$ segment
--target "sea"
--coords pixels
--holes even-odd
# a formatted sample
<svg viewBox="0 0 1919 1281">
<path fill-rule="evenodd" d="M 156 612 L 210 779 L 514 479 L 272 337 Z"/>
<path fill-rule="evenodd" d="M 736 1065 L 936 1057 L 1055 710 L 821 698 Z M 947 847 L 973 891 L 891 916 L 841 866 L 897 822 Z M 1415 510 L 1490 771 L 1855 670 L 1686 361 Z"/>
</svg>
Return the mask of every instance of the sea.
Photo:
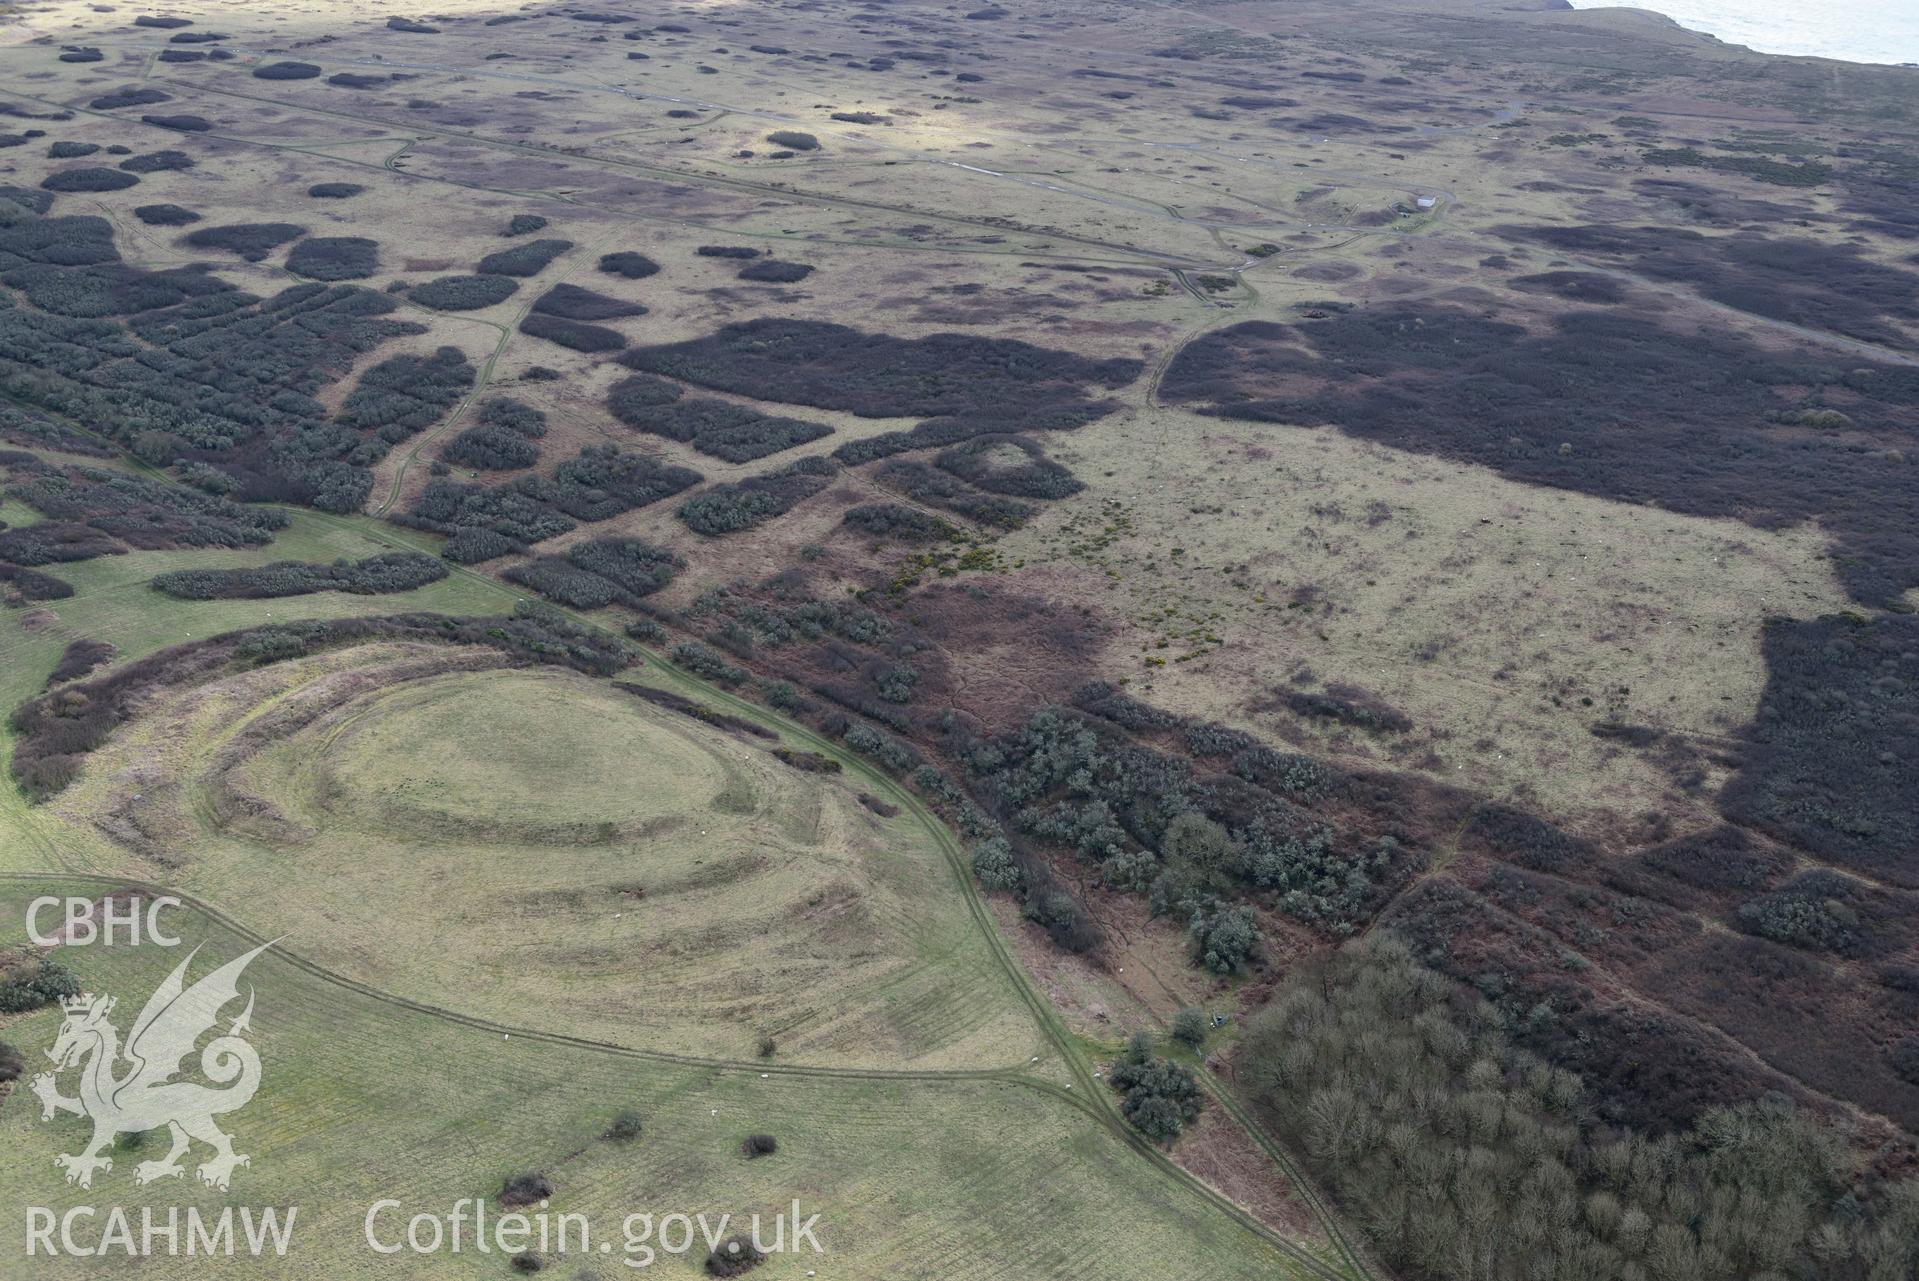
<svg viewBox="0 0 1919 1281">
<path fill-rule="evenodd" d="M 1658 11 L 1683 26 L 1763 53 L 1816 56 L 1864 63 L 1919 64 L 1919 0 L 1644 0 L 1635 6 Z M 1616 7 L 1621 0 L 1570 0 L 1574 8 Z"/>
</svg>

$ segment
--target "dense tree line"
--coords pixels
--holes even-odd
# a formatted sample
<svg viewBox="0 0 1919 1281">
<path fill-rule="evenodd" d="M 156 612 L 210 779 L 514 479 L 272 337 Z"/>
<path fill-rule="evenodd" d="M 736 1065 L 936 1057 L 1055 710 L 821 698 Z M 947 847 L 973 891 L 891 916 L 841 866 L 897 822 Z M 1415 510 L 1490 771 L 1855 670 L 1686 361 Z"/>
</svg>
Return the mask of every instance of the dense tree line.
<svg viewBox="0 0 1919 1281">
<path fill-rule="evenodd" d="M 1689 1133 L 1656 1139 L 1595 1124 L 1578 1077 L 1514 1049 L 1487 1004 L 1462 999 L 1454 982 L 1421 966 L 1402 941 L 1378 934 L 1296 966 L 1272 1003 L 1250 1023 L 1237 1060 L 1237 1076 L 1277 1127 L 1309 1157 L 1318 1174 L 1391 1265 L 1420 1277 L 1464 1281 L 1907 1281 L 1919 1266 L 1919 1182 L 1863 1181 L 1842 1135 L 1778 1097 L 1709 1111 Z"/>
</svg>

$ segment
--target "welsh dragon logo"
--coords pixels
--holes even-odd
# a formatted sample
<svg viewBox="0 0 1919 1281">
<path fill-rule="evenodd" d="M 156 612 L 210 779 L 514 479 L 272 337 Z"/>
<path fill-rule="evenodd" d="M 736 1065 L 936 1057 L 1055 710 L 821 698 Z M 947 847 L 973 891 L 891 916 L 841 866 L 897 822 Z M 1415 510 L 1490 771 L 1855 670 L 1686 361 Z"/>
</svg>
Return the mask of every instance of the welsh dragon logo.
<svg viewBox="0 0 1919 1281">
<path fill-rule="evenodd" d="M 141 1185 L 185 1174 L 181 1161 L 195 1139 L 213 1149 L 213 1155 L 197 1168 L 200 1181 L 214 1188 L 227 1190 L 234 1168 L 251 1164 L 249 1158 L 234 1151 L 231 1137 L 214 1124 L 214 1118 L 243 1108 L 255 1095 L 262 1077 L 259 1056 L 243 1037 L 250 1027 L 254 995 L 249 987 L 245 1009 L 199 1051 L 199 1071 L 213 1086 L 177 1079 L 204 1034 L 216 1028 L 221 1010 L 240 996 L 238 982 L 246 967 L 271 944 L 264 944 L 187 986 L 184 979 L 197 947 L 157 989 L 136 1018 L 124 1046 L 110 1017 L 117 1003 L 111 996 L 87 994 L 61 1001 L 66 1020 L 48 1056 L 57 1066 L 30 1082 L 46 1122 L 62 1111 L 90 1119 L 96 1128 L 82 1153 L 54 1157 L 69 1183 L 90 1189 L 95 1172 L 112 1170 L 112 1159 L 104 1155 L 118 1135 L 168 1129 L 172 1146 L 163 1158 L 139 1163 L 134 1178 Z M 78 1069 L 78 1097 L 68 1099 L 59 1092 L 58 1074 Z"/>
</svg>

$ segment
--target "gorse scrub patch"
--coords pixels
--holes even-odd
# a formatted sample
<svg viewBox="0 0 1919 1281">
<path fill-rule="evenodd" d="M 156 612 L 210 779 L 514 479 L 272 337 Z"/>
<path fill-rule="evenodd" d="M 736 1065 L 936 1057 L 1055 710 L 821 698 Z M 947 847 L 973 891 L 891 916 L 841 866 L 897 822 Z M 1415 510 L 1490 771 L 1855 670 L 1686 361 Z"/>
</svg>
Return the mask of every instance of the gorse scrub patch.
<svg viewBox="0 0 1919 1281">
<path fill-rule="evenodd" d="M 429 356 L 399 354 L 370 367 L 343 403 L 338 421 L 356 430 L 376 432 L 387 444 L 397 443 L 435 423 L 474 383 L 477 372 L 460 349 L 444 345 Z"/>
<path fill-rule="evenodd" d="M 805 279 L 814 272 L 813 266 L 774 259 L 764 259 L 747 264 L 738 272 L 737 278 L 744 281 L 766 283 L 796 283 Z"/>
<path fill-rule="evenodd" d="M 422 305 L 443 311 L 462 311 L 482 309 L 502 302 L 517 291 L 518 283 L 507 275 L 464 275 L 440 277 L 415 287 L 408 294 L 410 299 Z"/>
<path fill-rule="evenodd" d="M 562 254 L 573 248 L 573 242 L 560 239 L 542 239 L 524 243 L 486 255 L 478 264 L 477 270 L 480 274 L 525 277 L 537 274 Z"/>
<path fill-rule="evenodd" d="M 642 315 L 647 309 L 639 304 L 609 297 L 575 285 L 563 283 L 552 287 L 533 304 L 533 312 L 569 320 L 591 322 Z"/>
<path fill-rule="evenodd" d="M 519 332 L 555 343 L 573 350 L 589 353 L 599 353 L 619 350 L 626 346 L 626 338 L 618 331 L 606 326 L 589 324 L 534 312 L 528 314 L 521 323 Z"/>
<path fill-rule="evenodd" d="M 658 273 L 660 269 L 659 264 L 645 255 L 631 251 L 622 251 L 604 255 L 598 260 L 597 269 L 603 273 L 613 275 L 632 280 L 643 279 Z"/>
<path fill-rule="evenodd" d="M 121 162 L 118 168 L 131 173 L 146 173 L 185 170 L 194 167 L 195 162 L 183 152 L 176 150 L 164 150 L 135 156 Z"/>
<path fill-rule="evenodd" d="M 692 444 L 697 451 L 735 463 L 761 458 L 831 434 L 831 429 L 823 424 L 765 415 L 750 407 L 707 398 L 682 399 L 676 386 L 641 375 L 616 385 L 609 396 L 609 408 L 624 424 L 655 435 Z"/>
<path fill-rule="evenodd" d="M 151 105 L 172 100 L 169 94 L 156 89 L 136 87 L 129 87 L 91 99 L 88 104 L 89 109 L 98 111 L 117 110 L 125 107 Z"/>
<path fill-rule="evenodd" d="M 289 271 L 318 280 L 331 281 L 367 278 L 379 269 L 378 245 L 375 241 L 361 237 L 310 237 L 299 242 L 289 253 L 286 264 Z"/>
<path fill-rule="evenodd" d="M 183 226 L 202 220 L 202 215 L 178 205 L 162 203 L 138 206 L 132 211 L 142 222 L 152 226 Z"/>
<path fill-rule="evenodd" d="M 126 189 L 136 185 L 139 180 L 134 174 L 115 169 L 83 167 L 59 171 L 46 177 L 40 184 L 43 189 L 57 193 L 100 193 Z"/>
<path fill-rule="evenodd" d="M 801 501 L 822 491 L 837 473 L 836 465 L 823 458 L 806 458 L 777 470 L 733 484 L 716 485 L 683 503 L 676 513 L 680 520 L 697 533 L 716 536 L 748 528 L 785 513 Z"/>
<path fill-rule="evenodd" d="M 306 190 L 309 197 L 323 199 L 346 199 L 363 193 L 366 189 L 363 185 L 343 182 L 326 182 L 312 185 Z"/>
<path fill-rule="evenodd" d="M 222 250 L 236 254 L 248 261 L 255 262 L 263 260 L 274 248 L 307 234 L 306 227 L 288 223 L 243 223 L 204 228 L 188 234 L 184 242 L 192 248 Z"/>
<path fill-rule="evenodd" d="M 386 594 L 409 591 L 445 578 L 449 572 L 440 558 L 415 552 L 385 553 L 359 561 L 322 564 L 286 561 L 258 567 L 230 569 L 193 569 L 167 572 L 153 578 L 151 585 L 160 592 L 177 598 L 196 600 L 278 598 L 333 590 L 353 594 Z"/>
<path fill-rule="evenodd" d="M 299 80 L 317 78 L 321 73 L 321 68 L 312 64 L 295 61 L 279 61 L 258 67 L 252 73 L 253 77 L 268 80 Z"/>
<path fill-rule="evenodd" d="M 823 322 L 766 318 L 732 324 L 705 338 L 634 350 L 620 359 L 632 368 L 759 399 L 839 410 L 869 417 L 1012 415 L 1014 422 L 1000 421 L 1000 432 L 1065 404 L 1080 405 L 1087 386 L 1120 387 L 1134 381 L 1143 366 L 1139 360 L 1121 359 L 1097 361 L 1016 341 L 950 333 L 909 340 Z"/>
</svg>

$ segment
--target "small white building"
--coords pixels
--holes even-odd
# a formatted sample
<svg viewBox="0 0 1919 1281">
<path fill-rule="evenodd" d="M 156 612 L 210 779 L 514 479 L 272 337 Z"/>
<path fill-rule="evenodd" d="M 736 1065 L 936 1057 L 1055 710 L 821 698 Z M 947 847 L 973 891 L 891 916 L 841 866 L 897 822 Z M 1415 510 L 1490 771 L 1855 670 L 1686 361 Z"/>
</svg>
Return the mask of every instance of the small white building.
<svg viewBox="0 0 1919 1281">
<path fill-rule="evenodd" d="M 1423 211 L 1433 209 L 1438 204 L 1438 197 L 1430 195 L 1424 195 L 1416 197 L 1416 204 L 1417 208 Z"/>
</svg>

